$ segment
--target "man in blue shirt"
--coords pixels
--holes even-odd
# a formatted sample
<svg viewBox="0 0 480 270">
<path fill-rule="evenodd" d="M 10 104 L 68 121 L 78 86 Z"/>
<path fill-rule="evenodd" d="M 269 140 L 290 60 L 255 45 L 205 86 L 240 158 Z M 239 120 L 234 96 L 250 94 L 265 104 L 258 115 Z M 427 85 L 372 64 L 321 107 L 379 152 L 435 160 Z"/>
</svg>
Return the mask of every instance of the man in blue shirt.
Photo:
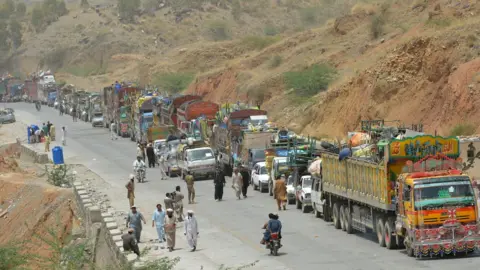
<svg viewBox="0 0 480 270">
<path fill-rule="evenodd" d="M 280 221 L 278 219 L 278 214 L 274 214 L 270 213 L 269 216 L 269 221 L 263 226 L 266 230 L 264 233 L 264 237 L 261 242 L 261 244 L 269 243 L 268 242 L 272 233 L 278 233 L 279 239 L 281 238 L 281 233 L 282 225 Z"/>
<path fill-rule="evenodd" d="M 164 222 L 165 216 L 165 211 L 162 210 L 162 205 L 157 203 L 156 208 L 158 208 L 154 211 L 152 219 L 152 227 L 154 227 L 155 226 L 157 231 L 158 237 L 159 242 L 162 243 L 165 241 Z"/>
</svg>

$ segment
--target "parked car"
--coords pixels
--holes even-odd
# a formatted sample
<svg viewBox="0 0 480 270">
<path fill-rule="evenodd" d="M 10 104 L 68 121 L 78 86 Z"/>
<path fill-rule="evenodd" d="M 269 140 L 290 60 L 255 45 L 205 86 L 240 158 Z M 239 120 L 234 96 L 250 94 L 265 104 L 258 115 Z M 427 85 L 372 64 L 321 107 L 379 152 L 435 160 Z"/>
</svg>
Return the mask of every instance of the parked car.
<svg viewBox="0 0 480 270">
<path fill-rule="evenodd" d="M 264 191 L 268 191 L 268 183 L 269 175 L 266 166 L 266 162 L 259 162 L 255 164 L 251 173 L 252 177 L 251 177 L 254 190 L 258 190 L 263 193 Z"/>
<path fill-rule="evenodd" d="M 97 126 L 103 127 L 104 124 L 104 120 L 103 113 L 99 112 L 101 113 L 96 113 L 93 115 L 92 122 L 92 127 L 96 127 Z"/>
<path fill-rule="evenodd" d="M 4 109 L 3 110 L 9 113 L 15 114 L 14 113 L 14 109 L 12 108 L 6 108 Z"/>
<path fill-rule="evenodd" d="M 3 110 L 1 111 L 0 112 L 0 123 L 3 124 L 8 123 L 12 123 L 16 122 L 16 121 L 14 113 L 6 111 L 7 110 Z"/>
<path fill-rule="evenodd" d="M 296 205 L 297 209 L 302 209 L 302 212 L 305 213 L 311 211 L 311 197 L 312 183 L 313 181 L 311 176 L 309 175 L 305 175 L 300 178 L 298 185 L 295 187 L 296 201 Z"/>
<path fill-rule="evenodd" d="M 289 175 L 286 181 L 287 193 L 287 198 L 288 204 L 292 204 L 295 203 L 295 194 L 294 179 L 292 175 Z"/>
</svg>

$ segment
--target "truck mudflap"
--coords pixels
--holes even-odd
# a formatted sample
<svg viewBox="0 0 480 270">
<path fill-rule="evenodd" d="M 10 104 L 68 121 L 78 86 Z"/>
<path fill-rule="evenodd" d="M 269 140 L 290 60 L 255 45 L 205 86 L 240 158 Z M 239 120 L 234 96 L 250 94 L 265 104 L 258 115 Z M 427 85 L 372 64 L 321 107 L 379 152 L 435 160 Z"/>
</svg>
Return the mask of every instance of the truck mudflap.
<svg viewBox="0 0 480 270">
<path fill-rule="evenodd" d="M 463 225 L 457 221 L 447 223 L 438 228 L 420 229 L 414 229 L 413 232 L 414 238 L 412 245 L 415 257 L 428 257 L 450 255 L 455 255 L 459 253 L 463 254 L 477 250 L 480 246 L 480 224 L 467 225 Z"/>
</svg>

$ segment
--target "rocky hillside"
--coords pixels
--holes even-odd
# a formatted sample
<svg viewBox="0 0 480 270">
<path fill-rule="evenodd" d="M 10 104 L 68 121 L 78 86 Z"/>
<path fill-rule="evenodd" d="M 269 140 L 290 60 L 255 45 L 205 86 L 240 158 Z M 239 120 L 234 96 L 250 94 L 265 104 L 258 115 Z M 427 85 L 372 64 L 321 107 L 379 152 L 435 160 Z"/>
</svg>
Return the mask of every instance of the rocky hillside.
<svg viewBox="0 0 480 270">
<path fill-rule="evenodd" d="M 243 100 L 259 104 L 269 111 L 274 120 L 304 134 L 319 136 L 338 136 L 357 127 L 361 119 L 383 119 L 409 124 L 422 122 L 427 131 L 448 135 L 456 128 L 464 133 L 472 133 L 480 123 L 480 112 L 475 105 L 480 81 L 479 38 L 480 4 L 473 0 L 348 0 L 330 1 L 249 0 L 169 1 L 158 1 L 154 9 L 144 8 L 136 12 L 130 24 L 119 19 L 114 2 L 90 0 L 91 7 L 99 3 L 97 8 L 81 9 L 76 2 L 68 5 L 69 13 L 50 25 L 41 33 L 25 33 L 22 46 L 12 62 L 25 71 L 34 69 L 39 63 L 53 67 L 63 79 L 88 89 L 98 89 L 116 79 L 136 80 L 143 84 L 154 84 L 167 89 L 187 89 L 186 92 L 206 95 L 207 99 L 219 102 Z"/>
</svg>

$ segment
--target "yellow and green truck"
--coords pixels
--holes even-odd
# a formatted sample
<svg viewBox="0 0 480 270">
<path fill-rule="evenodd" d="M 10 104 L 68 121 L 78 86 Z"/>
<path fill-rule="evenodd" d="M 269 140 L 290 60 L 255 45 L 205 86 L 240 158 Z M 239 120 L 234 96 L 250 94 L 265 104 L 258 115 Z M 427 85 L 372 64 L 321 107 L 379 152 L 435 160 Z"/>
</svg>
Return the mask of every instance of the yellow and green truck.
<svg viewBox="0 0 480 270">
<path fill-rule="evenodd" d="M 325 221 L 332 221 L 336 229 L 341 229 L 349 234 L 355 231 L 375 233 L 380 246 L 392 249 L 405 247 L 409 256 L 440 256 L 452 254 L 473 252 L 480 244 L 480 227 L 478 223 L 477 200 L 470 177 L 459 170 L 461 162 L 459 158 L 459 140 L 455 137 L 437 137 L 423 135 L 399 140 L 384 141 L 377 144 L 377 155 L 381 162 L 374 162 L 363 159 L 349 157 L 342 159 L 338 154 L 322 153 L 321 174 L 313 180 L 312 188 L 313 206 L 317 217 L 323 216 Z"/>
</svg>

